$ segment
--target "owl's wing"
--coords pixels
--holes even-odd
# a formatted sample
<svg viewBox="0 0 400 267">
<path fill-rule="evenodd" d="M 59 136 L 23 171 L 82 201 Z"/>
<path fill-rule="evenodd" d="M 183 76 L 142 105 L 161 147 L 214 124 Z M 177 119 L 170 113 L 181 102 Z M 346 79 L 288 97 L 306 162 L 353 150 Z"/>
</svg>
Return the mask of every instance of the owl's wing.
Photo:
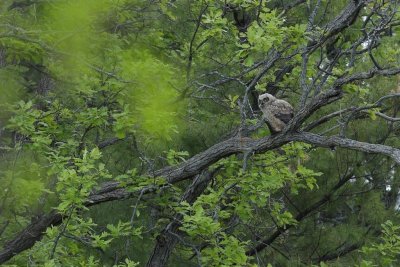
<svg viewBox="0 0 400 267">
<path fill-rule="evenodd" d="M 287 102 L 283 100 L 277 100 L 272 103 L 271 104 L 271 109 L 276 118 L 277 118 L 286 124 L 293 118 L 293 114 L 294 110 L 292 106 Z"/>
</svg>

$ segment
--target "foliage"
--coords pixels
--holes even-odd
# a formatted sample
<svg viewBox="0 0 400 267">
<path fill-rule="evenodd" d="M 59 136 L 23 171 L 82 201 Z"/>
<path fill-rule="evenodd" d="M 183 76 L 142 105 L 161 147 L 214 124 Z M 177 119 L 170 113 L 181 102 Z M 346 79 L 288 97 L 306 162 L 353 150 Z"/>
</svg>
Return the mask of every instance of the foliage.
<svg viewBox="0 0 400 267">
<path fill-rule="evenodd" d="M 380 243 L 372 244 L 369 246 L 364 246 L 361 251 L 365 256 L 363 260 L 360 264 L 360 266 L 395 266 L 398 261 L 398 257 L 400 246 L 400 237 L 399 233 L 400 227 L 394 224 L 389 220 L 382 224 L 382 234 Z"/>
<path fill-rule="evenodd" d="M 346 20 L 337 19 L 359 1 L 313 1 L 205 0 L 199 1 L 79 0 L 4 0 L 0 6 L 0 178 L 3 188 L 0 193 L 0 243 L 5 252 L 17 233 L 37 225 L 49 214 L 59 214 L 63 219 L 37 234 L 36 244 L 19 252 L 4 266 L 144 266 L 163 244 L 171 244 L 164 257 L 173 266 L 396 266 L 399 250 L 398 206 L 400 187 L 399 167 L 386 155 L 354 152 L 339 146 L 369 152 L 376 143 L 394 150 L 400 146 L 398 116 L 399 108 L 397 71 L 385 74 L 383 70 L 397 68 L 400 62 L 399 43 L 399 14 L 394 4 L 384 1 L 370 1 Z M 281 135 L 265 138 L 269 133 L 261 121 L 257 103 L 257 94 L 268 92 L 292 102 L 299 117 L 304 116 L 300 126 L 288 132 L 294 135 L 305 130 L 323 136 L 327 143 L 333 135 L 347 140 L 337 147 L 318 143 L 312 145 Z M 307 108 L 317 97 L 328 95 L 334 88 L 338 93 L 310 112 Z M 352 146 L 351 139 L 367 143 L 366 147 Z M 194 175 L 193 168 L 202 162 L 207 162 Z M 353 81 L 339 84 L 350 77 L 356 77 Z M 213 151 L 224 146 L 226 151 Z M 197 180 L 206 179 L 199 186 Z M 314 126 L 322 118 L 326 119 Z"/>
</svg>

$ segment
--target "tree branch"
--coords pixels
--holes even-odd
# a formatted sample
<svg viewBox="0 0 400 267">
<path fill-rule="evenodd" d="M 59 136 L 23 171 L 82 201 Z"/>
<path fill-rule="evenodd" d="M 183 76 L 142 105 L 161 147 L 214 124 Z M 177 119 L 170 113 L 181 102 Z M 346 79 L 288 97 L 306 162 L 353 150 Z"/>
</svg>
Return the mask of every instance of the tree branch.
<svg viewBox="0 0 400 267">
<path fill-rule="evenodd" d="M 156 238 L 156 244 L 146 265 L 147 266 L 152 266 L 156 267 L 161 266 L 166 266 L 168 260 L 171 253 L 178 241 L 177 234 L 178 236 L 179 231 L 178 229 L 181 224 L 180 222 L 184 216 L 181 214 L 177 214 L 172 222 L 167 225 Z M 201 195 L 216 172 L 216 171 L 211 172 L 206 172 L 197 176 L 197 177 L 193 182 L 186 190 L 182 197 L 182 201 L 185 201 L 191 204 Z"/>
<path fill-rule="evenodd" d="M 306 132 L 302 132 L 293 134 L 292 141 L 298 141 L 307 143 L 315 145 L 321 147 L 334 147 L 336 146 L 353 150 L 369 153 L 373 153 L 382 154 L 387 156 L 391 158 L 398 164 L 400 164 L 400 149 L 394 148 L 389 146 L 378 144 L 374 144 L 363 142 L 358 141 L 346 138 L 342 138 L 337 136 L 333 136 L 327 137 L 319 135 Z"/>
<path fill-rule="evenodd" d="M 62 215 L 55 212 L 50 213 L 42 216 L 37 219 L 30 224 L 22 231 L 11 241 L 6 243 L 3 249 L 0 253 L 0 263 L 3 263 L 19 253 L 27 249 L 32 247 L 36 241 L 40 240 L 45 231 L 49 226 L 53 225 L 57 225 L 61 224 L 62 220 Z"/>
<path fill-rule="evenodd" d="M 334 193 L 339 189 L 349 180 L 350 180 L 353 175 L 352 173 L 348 174 L 337 182 L 337 184 L 330 190 L 328 194 L 324 195 L 321 199 L 301 212 L 295 217 L 296 221 L 300 222 L 302 220 L 311 213 L 326 203 L 330 201 Z M 263 240 L 257 245 L 253 248 L 248 250 L 245 254 L 249 256 L 252 256 L 269 246 L 282 234 L 286 232 L 289 229 L 295 225 L 288 225 L 285 227 L 279 227 L 272 235 L 267 238 Z"/>
<path fill-rule="evenodd" d="M 306 132 L 289 132 L 285 131 L 279 134 L 255 140 L 248 138 L 242 138 L 234 137 L 217 144 L 185 161 L 179 165 L 166 167 L 155 172 L 154 177 L 164 177 L 168 183 L 174 183 L 191 178 L 222 158 L 235 154 L 251 151 L 255 153 L 263 153 L 267 151 L 281 146 L 287 143 L 294 141 L 304 142 L 318 146 L 330 148 L 336 146 L 368 153 L 379 153 L 390 157 L 400 165 L 400 150 L 392 147 L 378 144 L 372 144 L 335 136 L 328 137 Z M 44 216 L 40 220 L 29 225 L 10 242 L 5 245 L 4 249 L 0 254 L 0 263 L 3 263 L 22 251 L 32 247 L 36 241 L 40 240 L 47 227 L 60 224 L 62 216 L 54 212 Z M 119 186 L 119 182 L 110 182 L 102 185 L 100 189 L 89 196 L 86 206 L 91 206 L 110 201 L 128 198 L 136 194 Z M 153 187 L 147 187 L 144 193 L 152 192 L 157 189 Z"/>
</svg>

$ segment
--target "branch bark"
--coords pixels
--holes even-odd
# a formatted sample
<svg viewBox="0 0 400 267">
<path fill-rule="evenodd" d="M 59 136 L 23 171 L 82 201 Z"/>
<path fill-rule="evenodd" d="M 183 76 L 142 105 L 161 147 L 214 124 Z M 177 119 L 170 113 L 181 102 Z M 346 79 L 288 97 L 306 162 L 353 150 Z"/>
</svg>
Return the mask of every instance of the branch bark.
<svg viewBox="0 0 400 267">
<path fill-rule="evenodd" d="M 36 220 L 31 223 L 12 240 L 6 243 L 3 249 L 0 253 L 0 263 L 3 263 L 19 253 L 27 249 L 32 247 L 36 241 L 40 240 L 45 231 L 49 226 L 53 225 L 57 225 L 61 224 L 62 220 L 62 215 L 55 212 L 50 213 L 40 217 Z"/>
<path fill-rule="evenodd" d="M 205 151 L 194 156 L 180 165 L 163 168 L 150 175 L 156 177 L 162 176 L 170 183 L 174 183 L 191 178 L 200 173 L 214 163 L 223 158 L 235 154 L 250 152 L 261 153 L 281 146 L 292 141 L 304 142 L 323 147 L 337 146 L 369 153 L 379 153 L 390 157 L 400 164 L 400 153 L 398 149 L 387 146 L 370 144 L 340 137 L 327 137 L 305 132 L 296 132 L 304 121 L 318 109 L 341 98 L 343 93 L 340 88 L 344 85 L 355 81 L 368 79 L 378 75 L 388 76 L 400 73 L 400 69 L 391 69 L 383 70 L 375 68 L 366 72 L 351 75 L 337 79 L 331 89 L 314 97 L 310 103 L 298 111 L 291 122 L 282 133 L 257 140 L 245 137 L 232 137 L 211 147 Z M 0 254 L 0 263 L 5 262 L 20 252 L 33 246 L 36 241 L 40 240 L 47 227 L 60 224 L 62 220 L 62 215 L 52 212 L 41 217 L 37 221 L 33 222 L 6 244 Z M 315 44 L 309 46 L 309 54 L 318 46 L 322 45 L 326 39 L 352 24 L 357 16 L 359 11 L 368 1 L 353 1 L 331 22 L 326 25 L 325 30 L 326 34 Z M 110 182 L 102 185 L 100 189 L 90 195 L 86 204 L 87 206 L 96 205 L 104 202 L 128 198 L 135 194 L 126 190 L 120 186 L 118 182 Z M 103 147 L 118 141 L 117 139 L 111 139 L 99 145 Z M 156 188 L 148 188 L 146 192 L 151 192 Z"/>
<path fill-rule="evenodd" d="M 303 132 L 293 134 L 293 141 L 298 141 L 307 143 L 315 145 L 321 147 L 334 147 L 336 146 L 353 150 L 369 153 L 373 153 L 382 154 L 387 156 L 391 158 L 398 164 L 400 164 L 400 149 L 389 146 L 378 144 L 373 144 L 340 137 L 336 136 L 331 136 L 329 137 Z"/>
<path fill-rule="evenodd" d="M 377 153 L 387 155 L 400 165 L 400 150 L 392 147 L 378 144 L 372 144 L 335 136 L 328 137 L 306 132 L 291 132 L 285 131 L 279 134 L 255 140 L 247 138 L 234 137 L 217 144 L 187 160 L 187 161 L 177 166 L 166 167 L 155 172 L 154 177 L 164 177 L 170 183 L 176 183 L 180 181 L 188 179 L 199 173 L 220 159 L 235 154 L 251 151 L 255 153 L 263 153 L 267 151 L 281 146 L 287 143 L 294 141 L 304 142 L 318 146 L 330 148 L 336 146 L 369 153 Z M 53 212 L 43 216 L 37 221 L 29 225 L 25 229 L 15 236 L 13 240 L 7 243 L 0 255 L 0 263 L 4 263 L 15 255 L 33 246 L 36 241 L 40 240 L 47 227 L 58 225 L 62 222 L 62 215 Z M 136 194 L 119 186 L 119 182 L 110 182 L 105 184 L 97 191 L 90 195 L 86 204 L 88 206 L 96 205 L 105 202 L 128 198 Z M 145 193 L 153 192 L 156 188 L 150 187 L 146 189 Z"/>
<path fill-rule="evenodd" d="M 178 229 L 181 224 L 180 221 L 184 218 L 181 214 L 177 214 L 173 221 L 168 224 L 161 232 L 156 238 L 156 244 L 146 265 L 150 267 L 166 266 L 170 255 L 175 246 L 179 241 L 177 237 L 179 233 Z M 187 188 L 182 198 L 182 201 L 185 201 L 191 204 L 201 195 L 214 175 L 215 171 L 211 173 L 207 172 L 201 175 L 198 175 L 191 185 Z"/>
</svg>

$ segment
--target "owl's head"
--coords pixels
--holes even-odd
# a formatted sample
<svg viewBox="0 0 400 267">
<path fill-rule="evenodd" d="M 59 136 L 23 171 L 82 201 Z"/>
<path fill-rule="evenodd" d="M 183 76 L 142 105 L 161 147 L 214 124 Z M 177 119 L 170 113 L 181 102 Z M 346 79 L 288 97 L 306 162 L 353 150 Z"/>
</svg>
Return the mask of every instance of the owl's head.
<svg viewBox="0 0 400 267">
<path fill-rule="evenodd" d="M 267 105 L 268 103 L 268 102 L 272 101 L 276 99 L 273 95 L 266 93 L 261 95 L 260 95 L 258 99 L 258 103 L 261 108 Z"/>
</svg>

